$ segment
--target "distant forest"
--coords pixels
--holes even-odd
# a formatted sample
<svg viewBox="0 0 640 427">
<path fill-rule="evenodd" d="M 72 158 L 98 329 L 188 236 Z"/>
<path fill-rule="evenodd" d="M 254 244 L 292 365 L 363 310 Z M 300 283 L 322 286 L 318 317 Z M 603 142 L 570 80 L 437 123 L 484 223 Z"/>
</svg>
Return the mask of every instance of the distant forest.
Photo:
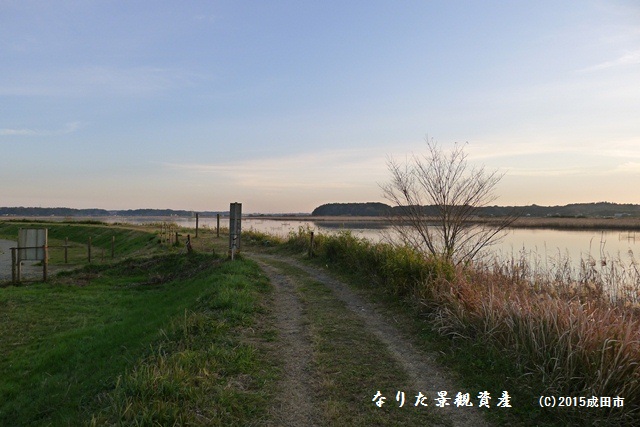
<svg viewBox="0 0 640 427">
<path fill-rule="evenodd" d="M 640 205 L 632 204 L 620 204 L 604 202 L 588 203 L 570 204 L 562 206 L 540 206 L 536 205 L 522 206 L 491 206 L 478 209 L 478 216 L 485 217 L 496 217 L 509 215 L 515 213 L 524 217 L 640 217 Z M 319 206 L 312 212 L 312 216 L 385 216 L 389 214 L 400 214 L 404 208 L 399 206 L 393 207 L 379 202 L 371 202 L 367 203 L 330 203 Z M 422 210 L 426 216 L 437 215 L 437 206 L 423 206 Z"/>
<path fill-rule="evenodd" d="M 124 210 L 86 209 L 77 209 L 60 207 L 52 208 L 30 207 L 0 207 L 0 216 L 45 216 L 68 217 L 93 217 L 116 216 L 168 216 L 189 217 L 196 214 L 192 211 L 165 209 L 146 209 Z M 198 212 L 200 217 L 214 216 L 217 214 L 227 214 L 229 211 L 221 212 L 207 212 Z"/>
<path fill-rule="evenodd" d="M 522 206 L 494 206 L 486 207 L 478 209 L 478 215 L 484 217 L 498 217 L 515 213 L 525 217 L 640 217 L 640 205 L 632 204 L 620 204 L 604 202 L 588 203 L 570 204 L 562 206 L 540 206 L 536 205 Z M 87 217 L 124 216 L 122 217 L 141 216 L 190 217 L 195 215 L 195 211 L 164 209 L 108 210 L 100 209 L 77 209 L 60 207 L 52 208 L 30 207 L 0 207 L 0 217 L 25 216 Z M 383 203 L 375 202 L 367 203 L 331 203 L 322 205 L 313 210 L 311 216 L 340 216 L 383 217 L 389 214 L 400 214 L 404 207 L 393 207 Z M 198 213 L 200 217 L 213 217 L 217 214 L 227 215 L 228 211 L 207 211 Z M 437 208 L 433 206 L 422 206 L 425 216 L 437 215 Z"/>
</svg>

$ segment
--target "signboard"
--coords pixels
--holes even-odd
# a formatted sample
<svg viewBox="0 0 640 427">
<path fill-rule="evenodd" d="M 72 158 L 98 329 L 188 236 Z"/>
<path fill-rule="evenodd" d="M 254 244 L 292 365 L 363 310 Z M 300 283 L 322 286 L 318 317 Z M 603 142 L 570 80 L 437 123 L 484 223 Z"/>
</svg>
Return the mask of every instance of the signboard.
<svg viewBox="0 0 640 427">
<path fill-rule="evenodd" d="M 19 261 L 45 261 L 45 251 L 43 247 L 47 245 L 48 229 L 26 229 L 20 228 L 18 238 L 18 257 Z"/>
</svg>

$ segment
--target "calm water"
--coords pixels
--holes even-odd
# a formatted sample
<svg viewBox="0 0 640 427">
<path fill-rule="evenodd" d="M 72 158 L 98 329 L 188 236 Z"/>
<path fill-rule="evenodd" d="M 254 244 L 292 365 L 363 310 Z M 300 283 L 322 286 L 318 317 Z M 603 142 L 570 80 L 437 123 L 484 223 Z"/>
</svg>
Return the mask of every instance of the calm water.
<svg viewBox="0 0 640 427">
<path fill-rule="evenodd" d="M 615 231 L 538 229 L 509 229 L 500 242 L 491 248 L 497 255 L 508 257 L 512 255 L 518 258 L 521 252 L 545 261 L 549 258 L 568 257 L 576 264 L 581 259 L 592 257 L 596 260 L 615 258 L 628 259 L 629 253 L 640 254 L 640 232 Z M 295 232 L 301 227 L 308 228 L 318 233 L 333 233 L 342 230 L 350 230 L 354 235 L 379 242 L 383 237 L 383 231 L 389 228 L 382 222 L 322 222 L 294 220 L 274 220 L 255 218 L 243 218 L 242 230 L 254 230 L 285 237 L 291 232 Z M 130 218 L 117 218 L 117 221 L 137 223 L 158 222 L 158 218 L 143 219 L 132 217 Z M 216 218 L 200 218 L 199 227 L 216 229 Z M 195 219 L 179 218 L 169 218 L 180 226 L 195 227 Z M 228 218 L 220 218 L 220 227 L 228 227 Z"/>
<path fill-rule="evenodd" d="M 513 259 L 519 264 L 520 259 L 527 262 L 529 278 L 540 277 L 553 281 L 557 279 L 564 283 L 581 280 L 582 275 L 586 274 L 590 277 L 600 277 L 602 283 L 613 301 L 624 301 L 639 302 L 640 277 L 635 262 L 635 254 L 640 254 L 640 232 L 580 230 L 536 229 L 508 229 L 499 242 L 487 249 L 488 262 L 495 257 L 504 260 L 498 264 L 506 267 Z M 391 231 L 384 222 L 317 222 L 305 220 L 274 220 L 255 218 L 243 218 L 242 230 L 254 230 L 284 237 L 302 227 L 320 233 L 335 233 L 341 230 L 350 230 L 354 235 L 374 241 L 382 240 L 386 231 Z M 215 230 L 216 218 L 202 218 L 199 223 L 202 231 L 206 233 L 207 228 Z M 177 218 L 167 219 L 181 226 L 195 228 L 195 219 Z M 144 220 L 137 218 L 124 219 L 117 217 L 118 222 L 144 223 L 163 221 L 157 217 Z M 221 218 L 220 223 L 221 227 L 228 227 L 229 218 Z M 583 269 L 581 263 L 590 259 L 594 262 Z"/>
</svg>

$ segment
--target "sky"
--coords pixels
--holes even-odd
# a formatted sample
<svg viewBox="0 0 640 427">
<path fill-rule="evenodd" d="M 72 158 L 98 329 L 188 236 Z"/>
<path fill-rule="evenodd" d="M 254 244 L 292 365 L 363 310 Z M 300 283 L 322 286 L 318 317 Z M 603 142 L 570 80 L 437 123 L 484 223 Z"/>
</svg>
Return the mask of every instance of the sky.
<svg viewBox="0 0 640 427">
<path fill-rule="evenodd" d="M 470 164 L 505 173 L 496 190 L 498 205 L 559 205 L 584 202 L 640 203 L 640 3 L 634 0 L 526 1 L 389 0 L 193 1 L 62 1 L 0 0 L 0 206 L 28 206 L 117 209 L 164 208 L 203 211 L 227 210 L 230 202 L 243 202 L 243 213 L 309 212 L 323 203 L 385 201 L 380 186 L 389 181 L 388 158 L 403 162 L 425 152 L 427 137 L 445 149 L 464 142 Z"/>
</svg>

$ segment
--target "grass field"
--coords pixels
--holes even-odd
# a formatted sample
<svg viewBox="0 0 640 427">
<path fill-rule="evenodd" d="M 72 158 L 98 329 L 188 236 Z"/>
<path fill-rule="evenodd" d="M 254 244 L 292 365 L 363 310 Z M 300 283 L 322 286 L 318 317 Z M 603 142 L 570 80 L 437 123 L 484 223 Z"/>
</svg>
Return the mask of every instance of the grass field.
<svg viewBox="0 0 640 427">
<path fill-rule="evenodd" d="M 183 238 L 193 230 L 180 230 L 182 245 L 160 245 L 157 230 L 88 224 L 46 224 L 53 238 L 81 242 L 91 234 L 100 245 L 110 246 L 112 236 L 122 243 L 117 259 L 89 264 L 80 256 L 76 261 L 77 270 L 55 274 L 48 283 L 0 287 L 0 425 L 238 425 L 279 426 L 277 411 L 282 409 L 285 335 L 274 314 L 275 276 L 291 284 L 290 296 L 298 301 L 301 324 L 308 335 L 308 394 L 319 425 L 405 425 L 438 423 L 440 414 L 397 409 L 392 395 L 383 411 L 370 402 L 375 391 L 408 389 L 406 375 L 367 324 L 344 305 L 323 281 L 286 260 L 308 258 L 308 237 L 303 230 L 286 241 L 260 233 L 247 233 L 242 237 L 247 252 L 276 252 L 271 282 L 257 264 L 241 255 L 234 263 L 226 260 L 227 235 L 217 238 L 209 230 L 193 241 L 195 253 L 187 255 Z M 623 311 L 600 310 L 578 295 L 565 302 L 547 293 L 537 294 L 507 276 L 461 272 L 439 263 L 425 263 L 412 253 L 362 241 L 346 234 L 335 237 L 317 235 L 314 259 L 306 260 L 324 271 L 343 274 L 344 281 L 358 284 L 357 289 L 385 307 L 386 316 L 418 347 L 438 354 L 438 362 L 452 372 L 461 386 L 471 390 L 510 390 L 514 400 L 514 410 L 490 413 L 498 425 L 568 425 L 579 422 L 630 425 L 637 420 L 637 318 L 615 316 Z M 579 397 L 593 394 L 612 395 L 620 391 L 627 400 L 624 410 L 559 411 L 539 408 L 536 397 L 544 393 Z M 22 224 L 0 223 L 0 237 L 12 236 Z"/>
<path fill-rule="evenodd" d="M 48 228 L 49 261 L 51 265 L 62 265 L 64 261 L 64 251 L 65 239 L 68 239 L 68 263 L 73 266 L 83 264 L 88 261 L 88 248 L 89 238 L 91 238 L 92 252 L 92 262 L 100 262 L 106 260 L 111 260 L 112 241 L 115 259 L 138 254 L 148 254 L 158 248 L 158 235 L 151 229 L 145 229 L 138 227 L 123 228 L 100 223 L 94 224 L 70 223 L 36 223 L 24 221 L 7 221 L 0 223 L 0 238 L 17 241 L 19 228 Z"/>
<path fill-rule="evenodd" d="M 0 289 L 0 425 L 103 425 L 118 424 L 149 425 L 245 425 L 247 420 L 255 421 L 267 409 L 269 380 L 274 376 L 273 364 L 249 341 L 274 333 L 254 324 L 263 311 L 262 302 L 269 292 L 268 283 L 254 263 L 242 259 L 232 263 L 210 254 L 186 254 L 179 250 L 169 250 L 149 256 L 149 251 L 157 252 L 154 233 L 91 225 L 49 225 L 50 237 L 83 240 L 87 233 L 93 235 L 98 245 L 109 244 L 113 234 L 121 241 L 120 251 L 143 256 L 131 257 L 117 262 L 86 266 L 54 277 L 48 282 Z M 2 224 L 0 235 L 12 234 L 14 225 Z"/>
</svg>

